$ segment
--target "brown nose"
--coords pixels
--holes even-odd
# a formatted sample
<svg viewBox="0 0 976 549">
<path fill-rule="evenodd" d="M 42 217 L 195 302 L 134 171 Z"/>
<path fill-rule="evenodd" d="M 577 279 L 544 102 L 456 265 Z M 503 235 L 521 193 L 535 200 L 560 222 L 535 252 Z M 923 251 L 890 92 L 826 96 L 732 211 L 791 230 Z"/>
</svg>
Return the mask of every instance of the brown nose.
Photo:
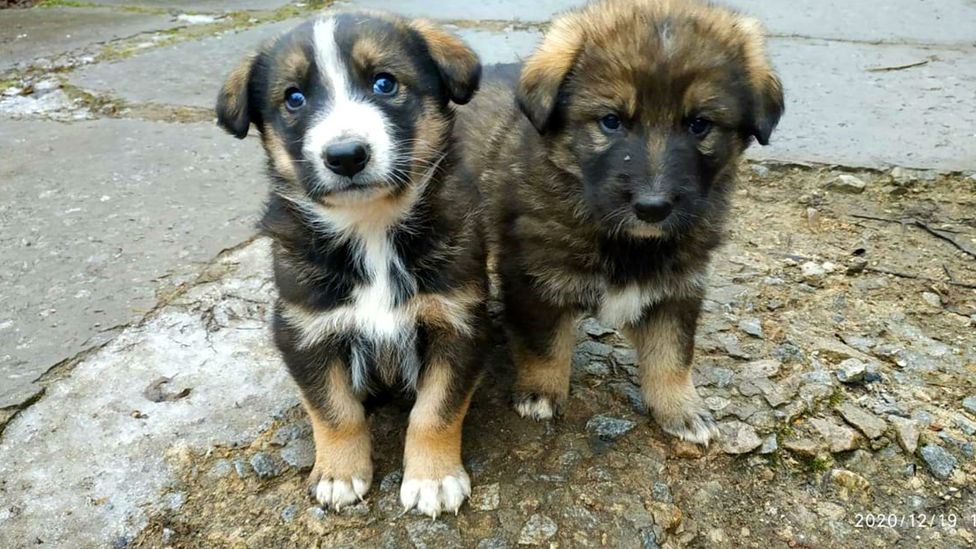
<svg viewBox="0 0 976 549">
<path fill-rule="evenodd" d="M 324 162 L 329 169 L 335 173 L 342 176 L 351 177 L 362 171 L 368 163 L 370 155 L 368 147 L 364 143 L 354 141 L 334 144 L 328 146 L 323 155 Z"/>
<path fill-rule="evenodd" d="M 649 223 L 657 223 L 662 221 L 669 216 L 673 208 L 673 202 L 663 197 L 657 196 L 655 197 L 647 197 L 638 199 L 633 205 L 634 210 L 638 218 Z"/>
</svg>

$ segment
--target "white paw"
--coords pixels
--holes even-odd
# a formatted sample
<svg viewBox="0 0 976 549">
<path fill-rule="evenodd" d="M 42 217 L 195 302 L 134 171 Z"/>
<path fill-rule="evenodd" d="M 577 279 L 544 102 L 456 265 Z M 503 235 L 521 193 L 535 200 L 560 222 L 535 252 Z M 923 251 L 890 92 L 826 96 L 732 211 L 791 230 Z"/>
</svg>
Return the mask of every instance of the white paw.
<svg viewBox="0 0 976 549">
<path fill-rule="evenodd" d="M 707 447 L 711 441 L 718 440 L 721 436 L 718 426 L 710 412 L 703 408 L 696 407 L 686 411 L 680 416 L 673 418 L 664 418 L 658 417 L 657 419 L 663 430 L 686 441 L 703 445 Z"/>
<path fill-rule="evenodd" d="M 355 477 L 351 479 L 321 479 L 315 487 L 314 494 L 316 499 L 322 506 L 332 508 L 340 512 L 342 507 L 362 500 L 369 490 L 370 482 Z"/>
<path fill-rule="evenodd" d="M 406 478 L 401 485 L 400 498 L 405 511 L 415 508 L 422 514 L 435 518 L 443 511 L 457 514 L 460 507 L 466 498 L 470 496 L 471 491 L 470 480 L 466 472 L 462 469 L 456 473 L 444 477 L 439 480 Z"/>
<path fill-rule="evenodd" d="M 518 401 L 515 405 L 515 409 L 518 414 L 525 418 L 530 418 L 538 420 L 544 420 L 551 419 L 554 415 L 554 406 L 548 397 L 540 396 L 530 398 L 525 398 Z"/>
</svg>

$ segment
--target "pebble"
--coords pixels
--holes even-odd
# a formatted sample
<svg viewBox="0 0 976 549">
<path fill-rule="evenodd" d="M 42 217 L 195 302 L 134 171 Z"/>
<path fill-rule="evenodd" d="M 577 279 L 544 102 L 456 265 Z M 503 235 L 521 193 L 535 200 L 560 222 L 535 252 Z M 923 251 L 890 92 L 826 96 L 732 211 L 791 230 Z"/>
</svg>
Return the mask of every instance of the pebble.
<svg viewBox="0 0 976 549">
<path fill-rule="evenodd" d="M 751 452 L 762 445 L 762 441 L 758 436 L 755 430 L 752 426 L 740 421 L 733 421 L 720 424 L 719 428 L 722 433 L 722 449 L 725 453 L 736 455 Z"/>
<path fill-rule="evenodd" d="M 957 464 L 957 459 L 941 447 L 936 445 L 926 445 L 920 449 L 920 454 L 931 474 L 937 478 L 944 480 L 948 479 L 951 475 Z"/>
<path fill-rule="evenodd" d="M 768 167 L 758 164 L 752 164 L 750 167 L 755 175 L 761 178 L 765 178 L 769 176 L 771 171 Z"/>
<path fill-rule="evenodd" d="M 845 402 L 838 406 L 836 409 L 845 420 L 859 430 L 870 439 L 874 439 L 880 437 L 884 432 L 887 426 L 885 421 L 877 417 L 850 403 Z"/>
<path fill-rule="evenodd" d="M 233 466 L 236 473 L 239 478 L 245 478 L 248 474 L 248 468 L 246 463 L 242 458 L 237 458 L 233 460 Z"/>
<path fill-rule="evenodd" d="M 304 470 L 312 467 L 315 462 L 315 447 L 313 441 L 306 439 L 297 439 L 289 442 L 285 447 L 280 450 L 280 456 L 285 463 L 292 467 L 300 470 Z"/>
<path fill-rule="evenodd" d="M 639 389 L 632 383 L 624 381 L 610 383 L 610 387 L 613 392 L 626 400 L 631 407 L 633 411 L 639 414 L 647 414 L 647 409 Z"/>
<path fill-rule="evenodd" d="M 813 440 L 808 438 L 801 438 L 799 439 L 790 439 L 783 442 L 783 447 L 787 450 L 798 455 L 805 457 L 812 458 L 816 457 L 820 446 Z"/>
<path fill-rule="evenodd" d="M 266 453 L 262 452 L 254 454 L 250 460 L 251 467 L 260 479 L 268 479 L 277 476 L 278 472 L 276 465 L 272 457 Z"/>
<path fill-rule="evenodd" d="M 819 283 L 827 275 L 833 271 L 835 267 L 832 263 L 827 263 L 821 264 L 811 261 L 803 263 L 800 267 L 803 280 L 810 283 Z"/>
<path fill-rule="evenodd" d="M 311 427 L 309 422 L 301 422 L 295 424 L 284 426 L 276 430 L 270 439 L 270 443 L 277 446 L 284 446 L 293 440 L 310 436 L 311 434 Z"/>
<path fill-rule="evenodd" d="M 836 373 L 839 381 L 846 384 L 853 384 L 863 382 L 866 374 L 866 366 L 861 360 L 854 358 L 850 358 L 841 362 Z"/>
<path fill-rule="evenodd" d="M 594 341 L 586 341 L 577 346 L 577 353 L 589 356 L 595 358 L 606 358 L 610 356 L 614 349 L 612 346 Z"/>
<path fill-rule="evenodd" d="M 851 471 L 844 469 L 832 469 L 827 475 L 827 480 L 837 486 L 855 492 L 863 492 L 870 488 L 870 483 L 867 479 L 860 475 Z"/>
<path fill-rule="evenodd" d="M 969 420 L 960 414 L 956 414 L 953 419 L 956 426 L 961 430 L 967 435 L 971 436 L 976 434 L 976 423 Z"/>
<path fill-rule="evenodd" d="M 920 435 L 916 421 L 892 415 L 887 417 L 894 427 L 897 443 L 903 450 L 909 454 L 914 454 L 917 448 L 919 437 Z"/>
<path fill-rule="evenodd" d="M 770 454 L 776 451 L 779 447 L 777 439 L 775 434 L 771 434 L 764 440 L 759 450 L 759 453 L 765 455 Z"/>
<path fill-rule="evenodd" d="M 175 536 L 175 531 L 169 528 L 164 527 L 162 531 L 162 544 L 166 545 L 170 544 Z"/>
<path fill-rule="evenodd" d="M 849 451 L 856 449 L 859 445 L 860 441 L 860 437 L 854 430 L 844 426 L 838 425 L 828 420 L 817 418 L 810 418 L 810 423 L 827 444 L 831 453 L 835 453 Z"/>
<path fill-rule="evenodd" d="M 681 440 L 676 440 L 673 445 L 672 450 L 677 457 L 688 459 L 697 459 L 703 457 L 703 452 L 700 446 L 692 442 Z"/>
<path fill-rule="evenodd" d="M 774 359 L 764 359 L 750 362 L 739 368 L 739 373 L 740 377 L 746 379 L 750 378 L 771 377 L 778 374 L 782 365 L 781 361 Z"/>
<path fill-rule="evenodd" d="M 402 471 L 398 470 L 385 475 L 380 483 L 380 490 L 383 492 L 388 492 L 394 490 L 401 484 L 403 476 L 402 475 Z"/>
<path fill-rule="evenodd" d="M 929 305 L 935 308 L 942 309 L 942 301 L 939 295 L 932 292 L 922 292 L 922 299 Z"/>
<path fill-rule="evenodd" d="M 612 353 L 613 359 L 617 365 L 626 366 L 634 366 L 637 362 L 637 355 L 635 350 L 627 348 L 615 348 Z"/>
<path fill-rule="evenodd" d="M 523 545 L 540 545 L 554 536 L 558 530 L 556 523 L 550 518 L 541 514 L 533 514 L 525 524 L 520 532 L 518 540 L 518 544 Z"/>
<path fill-rule="evenodd" d="M 477 549 L 508 549 L 508 545 L 506 541 L 501 538 L 495 537 L 493 538 L 487 538 L 479 540 L 477 545 Z"/>
<path fill-rule="evenodd" d="M 583 370 L 588 374 L 593 376 L 602 377 L 609 375 L 610 369 L 606 363 L 598 361 L 590 361 L 583 366 Z"/>
<path fill-rule="evenodd" d="M 740 320 L 738 324 L 739 329 L 749 335 L 761 339 L 765 338 L 764 337 L 762 326 L 760 319 L 752 317 Z"/>
<path fill-rule="evenodd" d="M 972 414 L 976 414 L 976 395 L 972 395 L 963 399 L 962 404 L 963 408 Z"/>
<path fill-rule="evenodd" d="M 857 177 L 849 174 L 842 174 L 827 183 L 826 188 L 837 192 L 851 194 L 857 194 L 862 193 L 865 189 L 866 185 L 864 181 Z"/>
<path fill-rule="evenodd" d="M 230 474 L 233 470 L 233 466 L 229 460 L 225 459 L 218 459 L 207 473 L 207 478 L 215 479 L 224 477 Z"/>
<path fill-rule="evenodd" d="M 656 501 L 664 503 L 673 503 L 673 497 L 669 486 L 665 482 L 659 481 L 654 481 L 652 485 L 652 498 Z"/>
<path fill-rule="evenodd" d="M 634 428 L 637 424 L 633 421 L 604 415 L 598 415 L 591 418 L 586 425 L 587 430 L 598 437 L 602 441 L 607 442 L 611 442 L 615 441 Z"/>
<path fill-rule="evenodd" d="M 316 521 L 320 521 L 325 519 L 327 514 L 322 508 L 317 506 L 313 506 L 306 509 L 306 515 L 311 519 Z"/>
<path fill-rule="evenodd" d="M 283 509 L 280 516 L 284 522 L 288 523 L 292 522 L 297 515 L 298 509 L 296 505 L 289 505 Z"/>
<path fill-rule="evenodd" d="M 424 518 L 406 525 L 408 537 L 416 549 L 439 549 L 458 548 L 462 547 L 460 535 L 456 527 L 451 527 L 441 521 L 432 521 L 428 518 Z"/>
<path fill-rule="evenodd" d="M 732 402 L 728 399 L 720 396 L 711 396 L 704 399 L 705 404 L 711 411 L 716 412 L 724 409 L 729 406 Z"/>
<path fill-rule="evenodd" d="M 484 511 L 489 511 L 498 510 L 500 503 L 500 485 L 496 483 L 485 485 L 477 485 L 473 488 L 470 501 L 471 506 L 476 509 Z"/>
</svg>

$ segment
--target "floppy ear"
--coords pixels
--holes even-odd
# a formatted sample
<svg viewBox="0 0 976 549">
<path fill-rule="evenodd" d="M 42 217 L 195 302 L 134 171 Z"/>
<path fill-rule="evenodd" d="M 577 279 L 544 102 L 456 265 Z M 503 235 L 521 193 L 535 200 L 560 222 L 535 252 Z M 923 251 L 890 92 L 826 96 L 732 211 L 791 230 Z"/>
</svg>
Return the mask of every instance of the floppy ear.
<svg viewBox="0 0 976 549">
<path fill-rule="evenodd" d="M 216 111 L 218 125 L 229 133 L 240 139 L 246 138 L 251 122 L 260 123 L 260 121 L 251 119 L 253 109 L 249 102 L 249 88 L 257 54 L 251 54 L 244 59 L 228 76 L 218 95 Z"/>
<path fill-rule="evenodd" d="M 438 69 L 439 75 L 447 88 L 451 101 L 459 105 L 468 103 L 479 88 L 482 70 L 478 56 L 458 37 L 446 31 L 431 21 L 420 19 L 409 22 L 411 26 L 423 38 L 430 54 Z"/>
<path fill-rule="evenodd" d="M 575 63 L 583 42 L 583 33 L 576 21 L 575 14 L 567 14 L 554 21 L 543 42 L 531 57 L 526 61 L 521 74 L 516 96 L 516 100 L 520 108 L 540 133 L 547 128 L 554 112 L 562 85 Z"/>
<path fill-rule="evenodd" d="M 765 146 L 769 143 L 770 137 L 785 109 L 782 85 L 771 66 L 765 52 L 765 41 L 762 27 L 758 20 L 748 17 L 740 16 L 735 25 L 743 32 L 745 40 L 743 47 L 747 76 L 753 97 L 749 133 L 755 137 L 760 144 Z"/>
</svg>

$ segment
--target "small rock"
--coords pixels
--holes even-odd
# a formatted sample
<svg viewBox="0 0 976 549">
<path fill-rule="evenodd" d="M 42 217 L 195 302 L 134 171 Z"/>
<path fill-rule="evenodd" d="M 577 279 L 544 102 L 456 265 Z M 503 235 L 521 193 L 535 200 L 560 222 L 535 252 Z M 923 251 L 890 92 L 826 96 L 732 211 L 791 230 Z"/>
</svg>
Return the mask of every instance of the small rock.
<svg viewBox="0 0 976 549">
<path fill-rule="evenodd" d="M 922 292 L 922 299 L 929 305 L 935 308 L 942 309 L 942 301 L 939 295 L 932 292 Z"/>
<path fill-rule="evenodd" d="M 261 452 L 254 454 L 250 460 L 251 467 L 260 479 L 267 479 L 272 478 L 278 475 L 278 470 L 274 460 L 271 456 L 264 452 Z"/>
<path fill-rule="evenodd" d="M 284 522 L 289 523 L 293 521 L 297 515 L 298 511 L 298 507 L 295 505 L 289 505 L 283 509 L 280 516 Z"/>
<path fill-rule="evenodd" d="M 624 398 L 635 412 L 639 414 L 647 414 L 647 408 L 640 390 L 633 384 L 627 381 L 611 382 L 610 387 L 614 393 Z"/>
<path fill-rule="evenodd" d="M 599 321 L 591 317 L 590 317 L 583 320 L 580 325 L 582 330 L 591 337 L 603 337 L 614 333 L 614 330 L 599 323 Z"/>
<path fill-rule="evenodd" d="M 846 384 L 853 384 L 863 382 L 866 374 L 866 366 L 861 360 L 854 358 L 850 358 L 841 362 L 836 373 L 839 381 Z"/>
<path fill-rule="evenodd" d="M 479 540 L 477 545 L 477 549 L 508 549 L 508 545 L 506 541 L 501 538 L 495 537 L 493 538 L 487 538 Z"/>
<path fill-rule="evenodd" d="M 675 440 L 672 448 L 674 455 L 681 458 L 690 459 L 698 459 L 703 456 L 703 452 L 700 446 L 692 442 L 681 440 Z"/>
<path fill-rule="evenodd" d="M 589 356 L 593 358 L 606 358 L 610 356 L 614 349 L 612 346 L 594 341 L 586 341 L 578 345 L 577 349 L 577 353 Z"/>
<path fill-rule="evenodd" d="M 518 545 L 540 545 L 554 536 L 558 530 L 556 523 L 547 516 L 540 514 L 534 514 L 528 520 L 520 532 L 518 540 Z"/>
<path fill-rule="evenodd" d="M 962 402 L 962 405 L 964 409 L 973 414 L 976 415 L 976 395 L 975 395 L 964 398 Z"/>
<path fill-rule="evenodd" d="M 711 396 L 704 399 L 705 404 L 711 411 L 716 412 L 724 409 L 730 405 L 731 401 L 726 398 L 718 396 Z"/>
<path fill-rule="evenodd" d="M 765 455 L 770 454 L 776 451 L 779 447 L 777 439 L 775 434 L 771 434 L 764 440 L 759 450 L 759 453 Z"/>
<path fill-rule="evenodd" d="M 316 521 L 321 521 L 325 519 L 327 514 L 323 509 L 317 506 L 313 506 L 306 509 L 306 514 L 311 520 Z"/>
<path fill-rule="evenodd" d="M 913 420 L 892 415 L 887 417 L 894 427 L 897 443 L 907 454 L 912 454 L 916 451 L 920 433 L 917 427 L 917 423 Z"/>
<path fill-rule="evenodd" d="M 838 406 L 837 410 L 846 421 L 859 430 L 870 439 L 875 439 L 881 436 L 884 432 L 887 426 L 885 421 L 877 417 L 850 403 L 846 402 Z"/>
<path fill-rule="evenodd" d="M 485 485 L 477 485 L 473 488 L 470 501 L 471 506 L 476 509 L 484 511 L 491 511 L 499 509 L 500 499 L 500 485 L 496 483 Z"/>
<path fill-rule="evenodd" d="M 213 479 L 222 478 L 230 474 L 233 470 L 233 466 L 229 460 L 225 459 L 218 459 L 213 465 L 206 475 L 208 478 Z"/>
<path fill-rule="evenodd" d="M 845 469 L 833 469 L 827 473 L 826 478 L 829 482 L 841 488 L 854 492 L 864 492 L 870 488 L 870 482 L 861 475 Z"/>
<path fill-rule="evenodd" d="M 739 376 L 746 379 L 750 378 L 772 377 L 778 374 L 782 365 L 781 361 L 774 359 L 764 359 L 750 362 L 739 368 Z"/>
<path fill-rule="evenodd" d="M 804 281 L 811 283 L 819 283 L 828 274 L 833 270 L 827 270 L 826 263 L 822 265 L 813 261 L 809 261 L 801 264 L 801 274 Z"/>
<path fill-rule="evenodd" d="M 587 374 L 598 377 L 604 377 L 610 374 L 610 368 L 605 362 L 591 361 L 583 366 L 583 369 Z"/>
<path fill-rule="evenodd" d="M 380 484 L 380 490 L 383 492 L 388 492 L 394 490 L 401 484 L 403 476 L 402 475 L 402 471 L 398 470 L 387 474 L 383 478 Z"/>
<path fill-rule="evenodd" d="M 270 439 L 270 443 L 276 446 L 284 446 L 293 440 L 311 436 L 311 427 L 309 422 L 301 422 L 295 424 L 287 425 L 280 428 L 275 431 Z"/>
<path fill-rule="evenodd" d="M 673 503 L 673 497 L 669 487 L 665 482 L 659 481 L 654 481 L 652 485 L 652 498 L 656 501 L 664 503 Z"/>
<path fill-rule="evenodd" d="M 733 421 L 721 424 L 719 427 L 722 434 L 722 449 L 725 453 L 736 455 L 750 452 L 761 446 L 762 441 L 757 435 L 755 430 L 752 426 L 740 421 Z"/>
<path fill-rule="evenodd" d="M 783 447 L 787 450 L 803 457 L 810 458 L 816 457 L 820 447 L 814 440 L 807 438 L 801 438 L 799 439 L 790 439 L 783 442 Z"/>
<path fill-rule="evenodd" d="M 863 192 L 866 186 L 865 182 L 859 178 L 855 176 L 847 174 L 841 174 L 834 179 L 828 182 L 826 186 L 829 189 L 837 192 L 851 194 L 858 194 Z"/>
<path fill-rule="evenodd" d="M 960 414 L 955 414 L 953 418 L 955 425 L 967 435 L 971 436 L 976 434 L 976 424 Z"/>
<path fill-rule="evenodd" d="M 162 531 L 162 542 L 164 545 L 168 545 L 172 542 L 175 535 L 175 531 L 169 528 L 164 527 Z"/>
<path fill-rule="evenodd" d="M 810 418 L 810 423 L 817 431 L 823 439 L 828 445 L 829 450 L 833 453 L 849 451 L 856 449 L 859 445 L 860 438 L 854 430 L 844 426 L 838 425 L 828 420 L 817 418 Z"/>
<path fill-rule="evenodd" d="M 315 464 L 315 447 L 313 441 L 306 439 L 296 439 L 289 442 L 285 447 L 280 450 L 280 456 L 285 463 L 294 468 L 301 470 L 309 469 Z"/>
<path fill-rule="evenodd" d="M 762 326 L 760 319 L 756 318 L 741 319 L 738 325 L 739 329 L 749 335 L 761 339 L 765 338 L 764 337 Z"/>
<path fill-rule="evenodd" d="M 602 441 L 607 442 L 611 442 L 615 441 L 634 428 L 637 424 L 633 421 L 604 415 L 598 415 L 591 418 L 586 425 L 587 430 L 598 437 Z"/>
<path fill-rule="evenodd" d="M 245 478 L 248 474 L 248 468 L 246 463 L 242 458 L 237 458 L 233 460 L 233 466 L 236 473 L 239 478 Z"/>
<path fill-rule="evenodd" d="M 931 474 L 940 479 L 945 480 L 950 477 L 957 464 L 957 459 L 941 447 L 936 445 L 926 445 L 920 449 L 920 454 Z"/>
<path fill-rule="evenodd" d="M 456 527 L 451 527 L 441 521 L 432 521 L 428 518 L 409 523 L 406 528 L 408 536 L 415 549 L 445 549 L 462 547 L 460 534 Z"/>
<path fill-rule="evenodd" d="M 627 348 L 615 348 L 612 353 L 612 356 L 616 364 L 622 366 L 634 366 L 637 362 L 637 355 L 635 350 Z"/>
<path fill-rule="evenodd" d="M 753 172 L 757 177 L 762 178 L 767 178 L 770 174 L 770 169 L 767 167 L 760 164 L 752 164 L 750 167 Z"/>
<path fill-rule="evenodd" d="M 657 542 L 657 537 L 652 528 L 640 529 L 639 535 L 640 533 L 641 549 L 660 549 L 660 546 Z"/>
</svg>

